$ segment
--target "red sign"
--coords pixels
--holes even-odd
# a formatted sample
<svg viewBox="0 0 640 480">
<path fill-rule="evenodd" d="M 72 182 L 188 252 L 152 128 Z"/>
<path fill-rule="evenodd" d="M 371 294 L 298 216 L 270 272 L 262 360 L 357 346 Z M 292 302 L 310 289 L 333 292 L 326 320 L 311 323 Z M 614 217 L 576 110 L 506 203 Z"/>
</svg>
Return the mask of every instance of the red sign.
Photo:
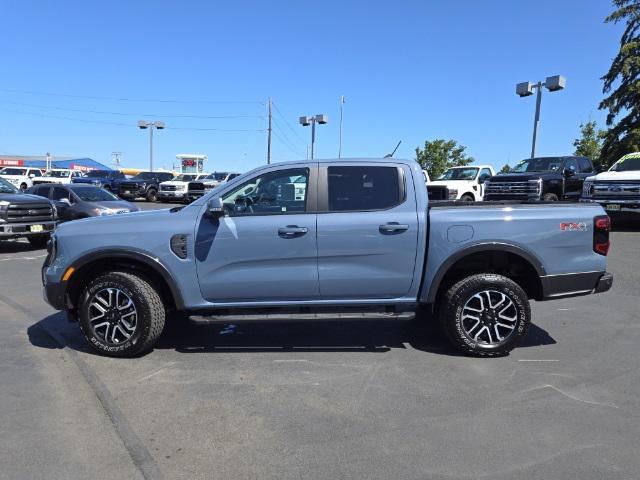
<svg viewBox="0 0 640 480">
<path fill-rule="evenodd" d="M 0 159 L 0 166 L 23 166 L 24 163 L 23 160 L 14 160 Z"/>
</svg>

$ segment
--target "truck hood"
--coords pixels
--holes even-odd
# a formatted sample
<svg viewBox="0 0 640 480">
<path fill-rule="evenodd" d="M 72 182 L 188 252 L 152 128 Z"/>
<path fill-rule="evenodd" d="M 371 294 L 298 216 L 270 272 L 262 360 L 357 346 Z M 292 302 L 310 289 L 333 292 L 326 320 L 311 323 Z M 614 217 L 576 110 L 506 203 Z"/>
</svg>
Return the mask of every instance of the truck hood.
<svg viewBox="0 0 640 480">
<path fill-rule="evenodd" d="M 56 235 L 65 235 L 86 234 L 93 229 L 97 232 L 107 231 L 112 232 L 120 232 L 125 233 L 131 231 L 140 231 L 140 222 L 170 222 L 170 217 L 175 214 L 168 209 L 162 209 L 160 210 L 153 210 L 133 212 L 126 215 L 115 215 L 92 217 L 63 223 L 58 226 L 56 230 Z M 109 208 L 113 208 L 113 205 L 118 202 L 105 202 L 104 207 L 108 203 L 112 204 Z"/>
<path fill-rule="evenodd" d="M 640 181 L 640 170 L 634 170 L 632 171 L 623 171 L 621 172 L 611 171 L 599 173 L 598 175 L 588 178 L 588 180 L 605 181 L 618 181 L 633 180 Z"/>
<path fill-rule="evenodd" d="M 0 193 L 0 201 L 5 201 L 17 203 L 36 202 L 40 202 L 51 203 L 48 199 L 39 196 L 28 194 L 10 194 Z"/>
<path fill-rule="evenodd" d="M 98 178 L 94 177 L 92 178 L 76 178 L 72 180 L 72 183 L 89 184 L 95 185 L 98 184 L 107 183 L 109 179 L 103 178 Z"/>
<path fill-rule="evenodd" d="M 493 183 L 508 182 L 521 182 L 531 180 L 544 179 L 542 180 L 553 179 L 557 179 L 562 177 L 558 172 L 526 172 L 524 173 L 512 173 L 497 175 L 489 178 L 488 181 Z"/>
<path fill-rule="evenodd" d="M 113 201 L 91 202 L 87 202 L 97 207 L 104 208 L 112 210 L 126 210 L 132 212 L 139 212 L 139 207 L 127 201 L 121 200 L 123 201 Z"/>
</svg>

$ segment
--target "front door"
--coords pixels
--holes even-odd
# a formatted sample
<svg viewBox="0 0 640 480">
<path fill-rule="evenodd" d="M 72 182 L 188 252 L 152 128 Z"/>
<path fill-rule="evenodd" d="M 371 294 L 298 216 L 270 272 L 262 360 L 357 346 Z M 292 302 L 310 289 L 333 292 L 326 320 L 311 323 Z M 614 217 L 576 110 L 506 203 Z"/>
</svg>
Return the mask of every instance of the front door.
<svg viewBox="0 0 640 480">
<path fill-rule="evenodd" d="M 273 301 L 299 301 L 319 299 L 317 268 L 316 217 L 315 193 L 317 182 L 317 167 L 273 168 L 262 172 L 221 196 L 227 214 L 218 220 L 203 217 L 197 227 L 195 253 L 201 293 L 206 300 L 215 303 L 243 303 Z"/>
<path fill-rule="evenodd" d="M 568 199 L 572 199 L 577 200 L 581 194 L 583 181 L 584 181 L 584 175 L 580 175 L 577 162 L 575 158 L 569 158 L 565 160 L 564 169 L 568 169 L 572 171 L 573 175 L 565 178 L 565 197 Z"/>
<path fill-rule="evenodd" d="M 411 170 L 406 166 L 390 163 L 359 165 L 352 163 L 320 164 L 318 204 L 318 271 L 321 298 L 326 300 L 343 299 L 377 299 L 402 297 L 408 293 L 413 283 L 418 237 L 418 220 L 414 187 L 406 188 L 413 182 Z"/>
</svg>

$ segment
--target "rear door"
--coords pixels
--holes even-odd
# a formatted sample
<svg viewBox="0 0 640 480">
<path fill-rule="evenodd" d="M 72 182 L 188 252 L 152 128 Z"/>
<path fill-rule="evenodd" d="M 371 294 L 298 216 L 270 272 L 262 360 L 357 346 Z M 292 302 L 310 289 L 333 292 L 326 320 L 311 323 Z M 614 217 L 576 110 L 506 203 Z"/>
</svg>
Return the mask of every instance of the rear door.
<svg viewBox="0 0 640 480">
<path fill-rule="evenodd" d="M 408 167 L 393 163 L 365 164 L 332 162 L 320 164 L 318 190 L 318 274 L 321 298 L 326 300 L 341 299 L 376 299 L 401 297 L 408 293 L 413 282 L 418 236 L 418 221 L 415 195 L 411 171 Z"/>
</svg>

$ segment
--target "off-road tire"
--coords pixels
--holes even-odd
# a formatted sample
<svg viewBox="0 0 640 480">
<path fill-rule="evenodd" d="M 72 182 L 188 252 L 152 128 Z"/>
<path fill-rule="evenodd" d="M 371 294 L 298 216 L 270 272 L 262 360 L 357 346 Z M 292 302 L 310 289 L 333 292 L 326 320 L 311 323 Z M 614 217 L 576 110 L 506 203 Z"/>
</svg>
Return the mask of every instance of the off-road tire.
<svg viewBox="0 0 640 480">
<path fill-rule="evenodd" d="M 32 247 L 40 249 L 45 248 L 46 248 L 48 242 L 50 238 L 50 237 L 50 234 L 42 235 L 32 236 L 28 237 L 28 240 Z"/>
<path fill-rule="evenodd" d="M 475 201 L 475 199 L 473 195 L 469 194 L 464 194 L 460 199 L 461 201 L 466 202 L 471 202 Z"/>
<path fill-rule="evenodd" d="M 157 191 L 153 188 L 148 190 L 145 199 L 146 197 L 146 201 L 151 202 L 156 202 L 157 200 Z"/>
<path fill-rule="evenodd" d="M 489 273 L 470 275 L 459 281 L 449 288 L 444 296 L 437 305 L 437 315 L 441 328 L 449 341 L 456 349 L 468 355 L 480 357 L 492 357 L 505 355 L 515 348 L 526 335 L 531 321 L 531 312 L 528 297 L 521 287 L 509 278 L 500 275 Z M 512 301 L 517 313 L 513 331 L 499 343 L 494 345 L 487 345 L 474 340 L 466 334 L 463 322 L 463 310 L 466 303 L 476 294 L 487 290 L 496 291 L 504 294 Z"/>
<path fill-rule="evenodd" d="M 114 357 L 130 357 L 142 355 L 150 351 L 158 340 L 164 328 L 166 317 L 166 312 L 164 304 L 157 290 L 150 281 L 140 275 L 123 271 L 113 271 L 101 274 L 90 281 L 80 296 L 79 309 L 79 324 L 83 334 L 92 348 L 103 355 Z M 119 289 L 131 298 L 137 311 L 136 328 L 130 338 L 118 345 L 110 345 L 93 332 L 89 320 L 89 307 L 94 295 L 106 288 L 115 288 Z"/>
<path fill-rule="evenodd" d="M 559 200 L 558 196 L 554 193 L 547 193 L 543 195 L 542 200 L 544 201 L 555 202 Z"/>
</svg>

